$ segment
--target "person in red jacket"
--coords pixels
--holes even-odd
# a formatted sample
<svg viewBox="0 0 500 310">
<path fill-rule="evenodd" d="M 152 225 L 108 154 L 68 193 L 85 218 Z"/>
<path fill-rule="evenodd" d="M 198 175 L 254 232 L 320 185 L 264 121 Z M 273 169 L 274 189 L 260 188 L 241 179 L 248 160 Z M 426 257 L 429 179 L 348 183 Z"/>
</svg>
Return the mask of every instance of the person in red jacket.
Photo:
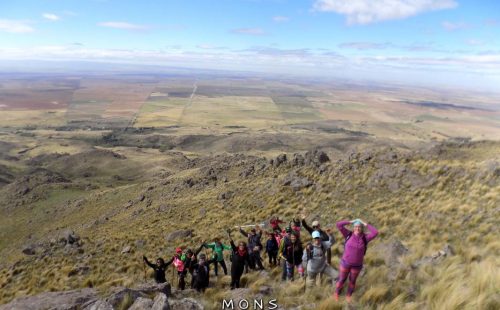
<svg viewBox="0 0 500 310">
<path fill-rule="evenodd" d="M 336 285 L 336 289 L 334 295 L 335 300 L 338 300 L 344 284 L 348 276 L 349 278 L 349 283 L 346 298 L 347 302 L 351 302 L 351 296 L 354 291 L 357 278 L 363 266 L 363 262 L 368 243 L 378 235 L 378 232 L 376 228 L 359 219 L 349 221 L 345 220 L 337 222 L 336 226 L 345 238 L 345 246 L 343 255 L 340 262 L 339 271 L 339 277 Z M 344 227 L 349 224 L 353 224 L 353 232 Z M 369 233 L 365 234 L 362 227 L 367 227 Z"/>
<path fill-rule="evenodd" d="M 273 216 L 270 221 L 270 225 L 271 225 L 273 231 L 276 232 L 281 232 L 281 229 L 279 225 L 280 224 L 284 223 L 283 221 L 278 218 L 280 217 Z"/>
</svg>

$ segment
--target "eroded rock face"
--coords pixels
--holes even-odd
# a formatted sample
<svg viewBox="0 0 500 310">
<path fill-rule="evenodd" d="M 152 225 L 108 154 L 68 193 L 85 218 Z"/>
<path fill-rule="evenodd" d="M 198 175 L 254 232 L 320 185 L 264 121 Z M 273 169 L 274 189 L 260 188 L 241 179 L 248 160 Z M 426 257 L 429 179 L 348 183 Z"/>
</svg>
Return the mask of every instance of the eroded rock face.
<svg viewBox="0 0 500 310">
<path fill-rule="evenodd" d="M 129 310 L 142 310 L 151 309 L 153 305 L 153 301 L 151 299 L 139 297 L 135 301 L 128 309 Z"/>
<path fill-rule="evenodd" d="M 103 300 L 98 300 L 94 302 L 93 302 L 88 305 L 83 307 L 83 310 L 114 310 L 113 306 L 107 302 Z"/>
<path fill-rule="evenodd" d="M 171 309 L 166 295 L 162 293 L 158 293 L 160 294 L 157 294 L 153 302 L 153 306 L 152 306 L 151 310 L 169 310 Z"/>
<path fill-rule="evenodd" d="M 18 298 L 9 303 L 4 305 L 0 305 L 0 310 L 10 310 L 14 309 L 19 310 L 43 310 L 47 309 L 60 310 L 74 309 L 87 303 L 90 301 L 96 301 L 98 297 L 96 291 L 90 288 L 88 289 L 75 290 L 58 292 L 48 292 L 33 296 Z M 107 308 L 90 308 L 88 309 L 103 310 Z"/>
</svg>

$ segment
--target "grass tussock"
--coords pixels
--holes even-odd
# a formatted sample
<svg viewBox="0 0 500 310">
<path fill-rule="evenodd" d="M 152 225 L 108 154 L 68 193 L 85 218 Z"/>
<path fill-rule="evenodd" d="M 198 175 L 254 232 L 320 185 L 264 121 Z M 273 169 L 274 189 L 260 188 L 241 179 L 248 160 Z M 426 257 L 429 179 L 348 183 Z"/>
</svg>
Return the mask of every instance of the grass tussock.
<svg viewBox="0 0 500 310">
<path fill-rule="evenodd" d="M 302 167 L 295 172 L 316 184 L 304 190 L 296 191 L 282 185 L 282 181 L 291 171 L 287 168 L 270 168 L 246 178 L 240 177 L 241 167 L 231 167 L 224 172 L 228 182 L 211 181 L 206 185 L 192 188 L 185 186 L 185 178 L 198 178 L 203 169 L 190 169 L 159 179 L 92 191 L 74 191 L 61 198 L 57 196 L 64 191 L 53 192 L 48 198 L 30 205 L 31 209 L 17 208 L 9 214 L 19 224 L 21 235 L 32 212 L 41 217 L 31 225 L 34 231 L 33 240 L 39 240 L 60 228 L 70 227 L 83 237 L 82 253 L 66 253 L 64 248 L 52 247 L 46 256 L 22 256 L 16 238 L 0 224 L 0 232 L 6 236 L 8 242 L 3 241 L 1 249 L 6 259 L 0 270 L 0 302 L 7 302 L 13 298 L 48 291 L 90 287 L 103 291 L 115 286 L 132 286 L 152 278 L 152 270 L 143 266 L 141 258 L 144 253 L 151 259 L 158 257 L 170 258 L 177 246 L 197 248 L 203 240 L 209 241 L 217 236 L 228 242 L 225 230 L 231 228 L 234 241 L 245 240 L 233 226 L 264 222 L 274 214 L 289 220 L 303 213 L 311 220 L 319 217 L 324 228 L 332 228 L 337 242 L 332 249 L 334 268 L 338 268 L 339 258 L 343 252 L 343 238 L 335 228 L 335 221 L 342 219 L 361 218 L 377 227 L 381 233 L 368 247 L 363 273 L 358 279 L 352 305 L 357 309 L 499 309 L 498 285 L 500 278 L 500 242 L 498 238 L 498 207 L 500 203 L 500 186 L 497 178 L 485 172 L 485 163 L 474 158 L 482 158 L 483 151 L 491 152 L 490 145 L 484 149 L 468 150 L 465 158 L 428 158 L 415 156 L 389 164 L 379 161 L 362 165 L 355 161 L 342 163 L 330 162 L 322 173 L 312 167 Z M 304 280 L 296 278 L 294 282 L 281 282 L 281 268 L 269 268 L 266 261 L 267 273 L 252 272 L 242 277 L 241 284 L 253 298 L 262 294 L 261 287 L 271 287 L 271 293 L 263 298 L 275 298 L 284 309 L 300 305 L 307 309 L 345 309 L 345 297 L 339 303 L 332 300 L 333 286 L 324 280 L 311 290 L 306 290 Z M 220 275 L 211 279 L 212 286 L 202 295 L 197 295 L 209 310 L 219 308 L 221 300 L 232 296 L 228 288 L 230 277 Z M 388 253 L 376 246 L 399 240 L 409 251 L 390 266 L 386 262 Z M 86 199 L 79 209 L 50 213 L 51 208 L 82 197 Z M 415 264 L 438 253 L 447 244 L 453 248 L 454 254 L 429 263 Z M 165 238 L 169 233 L 181 229 L 193 229 L 193 236 L 168 242 Z M 178 280 L 170 268 L 166 278 L 174 284 Z M 221 192 L 233 192 L 230 198 L 218 199 Z M 142 195 L 146 198 L 128 207 L 124 207 Z M 308 232 L 303 232 L 303 243 L 309 242 Z M 386 184 L 398 179 L 397 189 Z M 132 247 L 129 253 L 121 253 L 126 246 Z M 386 173 L 392 177 L 377 177 Z M 397 173 L 406 168 L 404 175 Z M 166 211 L 158 211 L 162 205 Z"/>
</svg>

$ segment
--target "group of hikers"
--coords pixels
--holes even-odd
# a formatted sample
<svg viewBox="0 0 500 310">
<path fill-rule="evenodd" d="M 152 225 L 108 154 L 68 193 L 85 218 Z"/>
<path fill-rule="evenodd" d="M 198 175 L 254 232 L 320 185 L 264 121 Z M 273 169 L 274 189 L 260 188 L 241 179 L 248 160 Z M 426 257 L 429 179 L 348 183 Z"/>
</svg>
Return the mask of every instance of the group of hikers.
<svg viewBox="0 0 500 310">
<path fill-rule="evenodd" d="M 218 277 L 220 267 L 227 276 L 227 268 L 224 256 L 225 251 L 230 251 L 231 270 L 231 289 L 239 288 L 242 275 L 250 270 L 264 270 L 261 252 L 267 254 L 270 268 L 281 266 L 282 270 L 281 279 L 293 281 L 295 270 L 301 278 L 306 278 L 306 287 L 313 287 L 318 276 L 328 276 L 335 287 L 333 295 L 337 302 L 346 281 L 349 277 L 346 299 L 349 303 L 355 288 L 356 280 L 362 269 L 368 243 L 378 235 L 377 229 L 359 219 L 338 221 L 335 225 L 344 238 L 344 251 L 340 260 L 339 269 L 335 270 L 331 265 L 331 248 L 336 241 L 330 229 L 323 230 L 317 220 L 308 225 L 304 215 L 301 220 L 293 218 L 283 230 L 279 225 L 286 223 L 274 216 L 269 222 L 272 230 L 264 232 L 258 224 L 247 232 L 239 225 L 239 232 L 248 240 L 235 243 L 231 235 L 231 231 L 227 230 L 229 245 L 223 244 L 219 238 L 215 238 L 211 243 L 203 242 L 195 252 L 189 249 L 176 248 L 174 256 L 166 262 L 161 258 L 157 259 L 156 264 L 149 261 L 146 256 L 143 256 L 144 263 L 154 269 L 154 278 L 157 283 L 166 282 L 165 274 L 168 267 L 173 264 L 178 276 L 178 288 L 182 290 L 186 287 L 186 277 L 189 272 L 191 277 L 190 287 L 202 293 L 209 285 L 210 269 L 213 265 L 214 273 Z M 301 240 L 302 227 L 310 234 L 312 240 L 304 247 Z M 210 258 L 204 253 L 200 253 L 203 248 L 211 249 L 212 254 Z M 264 233 L 267 238 L 264 245 L 261 240 Z M 347 225 L 352 225 L 352 230 L 346 229 Z M 369 230 L 365 234 L 365 227 Z"/>
</svg>

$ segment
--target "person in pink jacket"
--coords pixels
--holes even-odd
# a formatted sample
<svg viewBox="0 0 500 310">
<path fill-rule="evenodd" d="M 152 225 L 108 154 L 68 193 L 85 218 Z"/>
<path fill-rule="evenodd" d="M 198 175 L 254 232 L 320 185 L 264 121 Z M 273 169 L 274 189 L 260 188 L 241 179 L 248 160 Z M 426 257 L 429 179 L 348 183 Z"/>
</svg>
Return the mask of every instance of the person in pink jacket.
<svg viewBox="0 0 500 310">
<path fill-rule="evenodd" d="M 368 243 L 378 235 L 378 232 L 376 228 L 359 219 L 349 221 L 345 220 L 337 222 L 336 226 L 345 238 L 345 246 L 343 255 L 340 262 L 339 271 L 339 276 L 334 295 L 335 300 L 338 301 L 341 292 L 347 277 L 349 277 L 348 292 L 347 290 L 346 300 L 350 303 L 352 294 L 355 288 L 356 280 L 363 266 L 363 261 L 366 251 Z M 345 225 L 353 224 L 353 231 L 346 229 Z M 364 226 L 368 229 L 369 233 L 364 233 Z"/>
</svg>

